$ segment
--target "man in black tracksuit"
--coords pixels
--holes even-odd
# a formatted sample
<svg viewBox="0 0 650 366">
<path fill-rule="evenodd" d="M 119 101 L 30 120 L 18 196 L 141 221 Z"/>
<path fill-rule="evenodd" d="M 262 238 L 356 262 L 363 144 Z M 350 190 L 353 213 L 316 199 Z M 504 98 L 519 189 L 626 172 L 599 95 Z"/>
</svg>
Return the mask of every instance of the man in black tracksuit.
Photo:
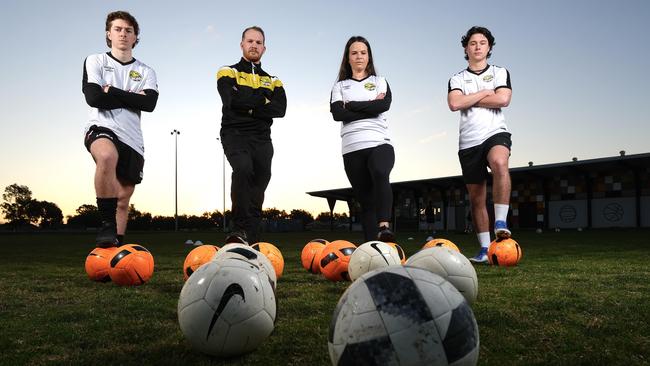
<svg viewBox="0 0 650 366">
<path fill-rule="evenodd" d="M 217 86 L 223 104 L 222 111 L 221 139 L 225 154 L 232 168 L 231 198 L 234 229 L 226 238 L 225 243 L 239 242 L 252 244 L 258 241 L 258 230 L 260 222 L 265 190 L 271 178 L 271 163 L 274 151 L 270 134 L 273 118 L 284 117 L 286 109 L 286 95 L 280 80 L 262 70 L 260 60 L 265 50 L 263 29 L 255 26 L 245 29 L 242 35 L 241 48 L 244 55 L 237 64 L 221 68 L 217 75 Z"/>
</svg>

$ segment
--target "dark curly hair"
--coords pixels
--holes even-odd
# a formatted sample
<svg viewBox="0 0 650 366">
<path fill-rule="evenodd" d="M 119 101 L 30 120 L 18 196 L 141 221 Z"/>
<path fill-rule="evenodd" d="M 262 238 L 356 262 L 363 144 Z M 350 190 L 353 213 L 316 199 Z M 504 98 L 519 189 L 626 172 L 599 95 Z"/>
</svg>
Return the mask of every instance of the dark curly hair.
<svg viewBox="0 0 650 366">
<path fill-rule="evenodd" d="M 123 20 L 130 24 L 134 28 L 134 32 L 136 36 L 136 40 L 133 46 L 133 49 L 139 42 L 139 26 L 137 20 L 129 13 L 125 11 L 116 11 L 108 14 L 106 20 L 105 31 L 109 31 L 112 23 L 114 20 L 119 19 Z M 112 47 L 112 43 L 106 35 L 106 42 L 109 48 Z"/>
<path fill-rule="evenodd" d="M 495 44 L 495 39 L 489 29 L 482 27 L 478 26 L 474 26 L 469 29 L 465 35 L 461 39 L 461 43 L 464 50 L 466 49 L 470 39 L 472 35 L 479 33 L 483 35 L 487 38 L 490 49 L 487 55 L 487 58 L 490 58 L 492 51 Z M 465 53 L 465 60 L 469 60 L 467 53 Z"/>
</svg>

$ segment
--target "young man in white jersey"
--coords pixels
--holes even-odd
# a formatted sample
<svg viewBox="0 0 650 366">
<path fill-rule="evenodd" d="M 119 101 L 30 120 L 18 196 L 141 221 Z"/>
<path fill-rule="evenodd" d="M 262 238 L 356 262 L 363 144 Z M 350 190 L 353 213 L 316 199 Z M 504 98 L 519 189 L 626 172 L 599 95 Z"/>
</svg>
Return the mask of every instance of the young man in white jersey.
<svg viewBox="0 0 650 366">
<path fill-rule="evenodd" d="M 117 11 L 108 14 L 105 25 L 106 39 L 110 52 L 91 55 L 86 58 L 83 71 L 82 88 L 87 103 L 90 107 L 89 120 L 86 126 L 84 143 L 96 164 L 94 183 L 101 223 L 96 239 L 96 245 L 101 248 L 122 245 L 128 217 L 129 201 L 137 184 L 142 180 L 144 161 L 144 150 L 140 118 L 142 111 L 152 112 L 156 106 L 158 95 L 157 79 L 154 70 L 132 57 L 132 50 L 138 42 L 139 26 L 135 18 L 127 12 Z"/>
<path fill-rule="evenodd" d="M 471 212 L 481 249 L 478 254 L 469 260 L 475 263 L 488 263 L 487 252 L 490 243 L 489 218 L 486 204 L 487 190 L 488 166 L 492 173 L 492 197 L 494 204 L 495 223 L 494 228 L 496 239 L 510 238 L 511 233 L 507 226 L 507 218 L 511 188 L 508 163 L 512 142 L 501 110 L 510 104 L 512 92 L 509 73 L 505 68 L 489 65 L 487 61 L 495 44 L 494 38 L 488 29 L 474 26 L 461 39 L 468 67 L 452 77 L 448 84 L 448 104 L 451 111 L 460 111 L 459 158 L 465 183 L 470 197 Z"/>
</svg>

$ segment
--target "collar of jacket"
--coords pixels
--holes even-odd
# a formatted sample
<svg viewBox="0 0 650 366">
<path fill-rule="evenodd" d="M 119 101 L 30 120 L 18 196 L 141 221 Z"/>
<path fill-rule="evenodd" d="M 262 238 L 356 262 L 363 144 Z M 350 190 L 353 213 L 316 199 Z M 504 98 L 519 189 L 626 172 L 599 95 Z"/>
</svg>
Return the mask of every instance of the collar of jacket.
<svg viewBox="0 0 650 366">
<path fill-rule="evenodd" d="M 247 61 L 243 56 L 238 64 L 238 68 L 241 72 L 242 71 L 249 73 L 252 73 L 252 69 L 253 63 L 249 61 Z M 261 66 L 262 66 L 261 62 L 259 63 L 254 64 L 255 68 L 255 74 L 258 74 L 261 70 Z"/>
</svg>

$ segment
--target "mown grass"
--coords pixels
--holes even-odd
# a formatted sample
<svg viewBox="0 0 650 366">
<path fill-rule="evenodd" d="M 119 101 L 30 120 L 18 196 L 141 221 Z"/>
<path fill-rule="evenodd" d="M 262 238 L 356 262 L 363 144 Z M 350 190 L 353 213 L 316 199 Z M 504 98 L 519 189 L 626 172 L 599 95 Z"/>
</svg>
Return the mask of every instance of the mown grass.
<svg viewBox="0 0 650 366">
<path fill-rule="evenodd" d="M 312 238 L 360 240 L 360 234 L 341 232 L 266 234 L 264 240 L 276 244 L 282 251 L 287 265 L 277 287 L 278 315 L 274 332 L 260 348 L 246 356 L 225 360 L 205 356 L 190 349 L 179 329 L 176 311 L 178 296 L 183 285 L 182 262 L 192 248 L 183 244 L 188 238 L 218 244 L 223 236 L 218 233 L 142 233 L 129 233 L 128 240 L 146 246 L 155 256 L 156 268 L 152 281 L 143 286 L 130 288 L 118 287 L 111 283 L 97 283 L 87 280 L 83 265 L 93 239 L 91 234 L 0 234 L 0 365 L 97 364 L 132 365 L 190 365 L 328 365 L 327 333 L 332 312 L 347 283 L 333 283 L 305 271 L 300 264 L 300 250 Z M 591 230 L 516 234 L 525 256 L 519 266 L 512 268 L 478 266 L 479 298 L 472 307 L 479 325 L 481 346 L 479 365 L 650 365 L 650 230 Z M 416 233 L 399 233 L 398 240 L 409 256 L 419 250 L 425 235 Z M 440 234 L 456 243 L 465 254 L 474 254 L 476 243 L 474 235 Z"/>
</svg>

